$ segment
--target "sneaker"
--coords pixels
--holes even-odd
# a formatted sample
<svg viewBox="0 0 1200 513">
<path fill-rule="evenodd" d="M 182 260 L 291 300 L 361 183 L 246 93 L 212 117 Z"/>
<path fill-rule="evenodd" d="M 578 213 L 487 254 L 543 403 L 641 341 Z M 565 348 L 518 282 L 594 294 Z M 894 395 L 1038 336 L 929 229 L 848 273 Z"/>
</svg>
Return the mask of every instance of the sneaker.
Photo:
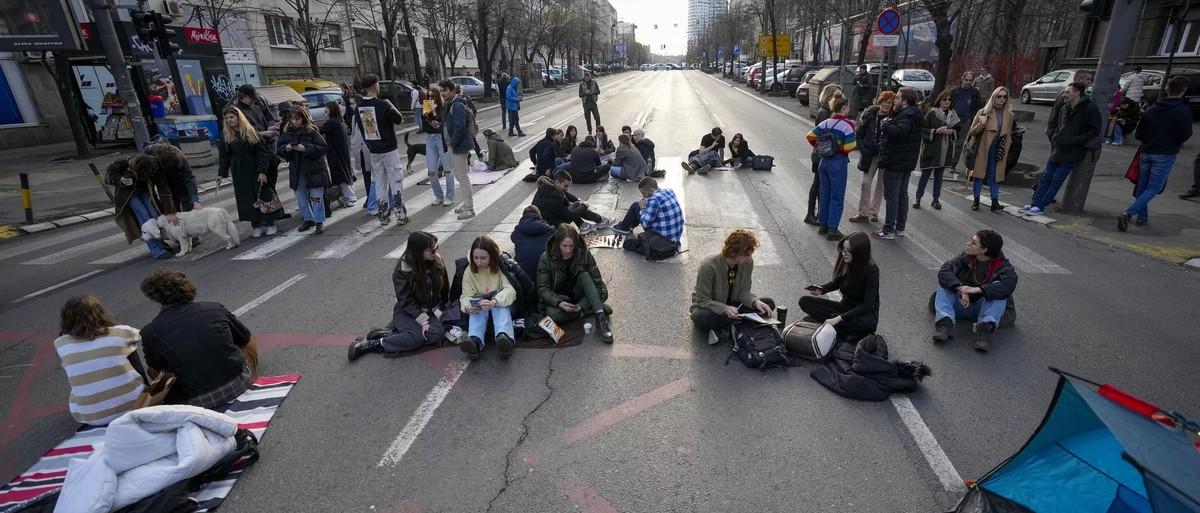
<svg viewBox="0 0 1200 513">
<path fill-rule="evenodd" d="M 667 175 L 665 170 L 655 170 L 651 171 L 650 176 L 654 178 L 663 178 Z"/>
<path fill-rule="evenodd" d="M 952 320 L 948 318 L 941 318 L 935 324 L 935 330 L 932 338 L 934 343 L 943 343 L 953 338 L 954 336 L 954 324 Z"/>
<path fill-rule="evenodd" d="M 882 230 L 878 230 L 871 233 L 872 237 L 884 240 L 895 240 L 896 237 L 894 233 Z"/>
<path fill-rule="evenodd" d="M 592 223 L 585 222 L 579 229 L 579 234 L 584 235 L 589 234 L 597 229 L 597 225 Z"/>
<path fill-rule="evenodd" d="M 916 200 L 911 206 L 911 208 L 915 210 L 920 210 L 921 206 L 920 200 Z"/>
<path fill-rule="evenodd" d="M 391 219 L 390 215 L 380 213 L 379 218 L 380 226 L 385 227 L 391 223 Z"/>
<path fill-rule="evenodd" d="M 348 360 L 352 362 L 366 354 L 376 352 L 382 353 L 384 349 L 379 339 L 366 339 L 358 338 L 348 348 Z"/>
<path fill-rule="evenodd" d="M 808 215 L 804 218 L 803 223 L 815 226 L 820 226 L 820 224 L 816 217 L 812 215 Z"/>
<path fill-rule="evenodd" d="M 1024 215 L 1034 216 L 1043 214 L 1043 209 L 1033 206 L 1024 211 Z"/>
<path fill-rule="evenodd" d="M 367 209 L 367 211 L 368 215 L 373 217 L 378 215 L 378 210 L 376 209 Z"/>
<path fill-rule="evenodd" d="M 940 202 L 936 198 L 931 204 L 932 208 L 936 210 L 941 210 L 942 206 Z"/>
<path fill-rule="evenodd" d="M 449 199 L 448 199 L 440 206 L 446 207 L 450 207 L 453 203 L 453 199 L 451 198 Z"/>
<path fill-rule="evenodd" d="M 315 226 L 314 234 L 319 235 L 324 233 L 323 223 L 316 223 Z"/>
<path fill-rule="evenodd" d="M 1033 205 L 1026 205 L 1018 209 L 1018 212 L 1023 214 L 1029 211 L 1030 209 L 1035 208 Z"/>
<path fill-rule="evenodd" d="M 606 217 L 602 217 L 602 219 L 597 225 L 597 229 L 602 229 L 609 228 L 616 224 L 615 220 Z"/>
<path fill-rule="evenodd" d="M 311 221 L 304 221 L 301 226 L 296 230 L 299 232 L 305 232 L 313 228 L 317 224 Z"/>
<path fill-rule="evenodd" d="M 251 235 L 253 238 L 257 238 L 261 237 L 263 233 L 263 229 L 260 227 L 253 227 L 252 230 Z"/>
<path fill-rule="evenodd" d="M 728 327 L 726 328 L 719 328 L 710 332 L 709 345 L 722 345 L 727 344 L 732 345 L 733 341 L 732 327 Z"/>
<path fill-rule="evenodd" d="M 996 323 L 986 322 L 975 325 L 975 338 L 973 347 L 977 351 L 985 353 L 989 351 L 992 334 L 996 329 Z"/>
<path fill-rule="evenodd" d="M 1124 232 L 1128 231 L 1128 226 L 1131 216 L 1127 213 L 1122 213 L 1118 216 L 1117 223 L 1117 227 L 1119 231 Z"/>
<path fill-rule="evenodd" d="M 689 175 L 694 174 L 695 170 L 691 165 L 686 162 L 681 162 L 681 166 Z"/>
<path fill-rule="evenodd" d="M 870 216 L 863 214 L 859 214 L 849 218 L 848 221 L 854 223 L 864 223 L 870 221 Z"/>
<path fill-rule="evenodd" d="M 277 230 L 278 231 L 276 226 L 272 224 L 272 225 L 267 226 L 266 230 L 265 231 L 265 235 L 270 236 L 277 234 Z"/>
<path fill-rule="evenodd" d="M 870 222 L 875 223 L 879 222 L 879 218 L 878 215 L 874 214 L 873 213 L 870 217 Z"/>
<path fill-rule="evenodd" d="M 632 233 L 632 230 L 624 227 L 621 223 L 616 223 L 611 227 L 613 231 L 619 234 L 626 235 Z"/>
<path fill-rule="evenodd" d="M 441 206 L 445 203 L 445 199 L 443 198 L 435 198 L 434 202 L 433 200 L 432 206 Z"/>
<path fill-rule="evenodd" d="M 1138 218 L 1134 220 L 1134 225 L 1140 227 L 1145 225 L 1148 223 L 1148 219 L 1142 218 Z"/>
<path fill-rule="evenodd" d="M 471 336 L 463 340 L 459 345 L 460 350 L 467 355 L 470 360 L 474 361 L 479 359 L 482 348 L 482 341 L 477 337 Z"/>
<path fill-rule="evenodd" d="M 826 235 L 828 234 L 830 230 L 829 230 L 828 226 L 824 225 L 821 225 L 818 231 L 818 235 Z"/>
<path fill-rule="evenodd" d="M 501 333 L 496 336 L 497 349 L 500 359 L 506 360 L 510 358 L 514 351 L 516 343 L 514 340 L 505 333 Z"/>
<path fill-rule="evenodd" d="M 457 215 L 457 220 L 465 220 L 473 218 L 476 215 L 473 209 L 466 209 Z M 400 224 L 406 223 L 407 221 L 404 222 Z"/>
<path fill-rule="evenodd" d="M 904 230 L 897 230 L 894 232 L 897 237 L 906 237 L 906 231 Z"/>
<path fill-rule="evenodd" d="M 596 326 L 597 332 L 604 343 L 609 344 L 613 344 L 613 336 L 609 324 L 607 315 L 600 313 L 596 313 L 595 316 Z"/>
<path fill-rule="evenodd" d="M 829 241 L 839 241 L 846 236 L 841 232 L 835 228 L 834 229 L 830 229 L 826 235 L 826 239 Z"/>
<path fill-rule="evenodd" d="M 712 166 L 710 165 L 705 165 L 697 170 L 697 173 L 701 175 L 707 175 L 712 168 Z"/>
<path fill-rule="evenodd" d="M 465 211 L 466 210 L 466 206 L 461 204 L 452 211 L 455 213 L 461 213 Z"/>
</svg>

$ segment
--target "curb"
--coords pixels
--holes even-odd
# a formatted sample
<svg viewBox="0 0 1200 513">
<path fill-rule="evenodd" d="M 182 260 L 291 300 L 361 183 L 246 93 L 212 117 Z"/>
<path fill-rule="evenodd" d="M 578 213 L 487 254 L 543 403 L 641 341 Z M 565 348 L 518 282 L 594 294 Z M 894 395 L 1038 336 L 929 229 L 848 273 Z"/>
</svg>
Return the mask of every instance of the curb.
<svg viewBox="0 0 1200 513">
<path fill-rule="evenodd" d="M 1200 258 L 1193 258 L 1189 260 L 1184 264 L 1186 266 L 1200 269 Z"/>
<path fill-rule="evenodd" d="M 71 226 L 90 221 L 111 217 L 115 215 L 115 208 L 108 208 L 100 210 L 80 214 L 76 214 L 65 217 L 28 225 L 20 225 L 18 228 L 21 233 L 26 234 L 35 234 Z M 199 193 L 203 193 L 216 189 L 216 180 L 196 185 Z"/>
</svg>

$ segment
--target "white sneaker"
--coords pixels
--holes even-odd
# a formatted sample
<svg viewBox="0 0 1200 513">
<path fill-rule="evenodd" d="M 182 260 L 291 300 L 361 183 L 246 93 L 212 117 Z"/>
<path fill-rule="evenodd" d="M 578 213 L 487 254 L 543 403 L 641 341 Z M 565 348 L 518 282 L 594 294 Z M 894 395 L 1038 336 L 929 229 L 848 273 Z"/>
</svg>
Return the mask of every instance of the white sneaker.
<svg viewBox="0 0 1200 513">
<path fill-rule="evenodd" d="M 265 233 L 267 236 L 271 236 L 276 235 L 277 231 L 277 227 L 274 225 L 269 225 L 266 229 Z"/>
<path fill-rule="evenodd" d="M 579 229 L 579 233 L 582 235 L 586 235 L 592 232 L 597 230 L 597 225 L 592 223 L 585 222 Z"/>
<path fill-rule="evenodd" d="M 254 238 L 259 238 L 261 237 L 263 233 L 263 229 L 260 227 L 253 227 L 252 230 L 251 236 Z"/>
<path fill-rule="evenodd" d="M 1022 213 L 1031 216 L 1035 216 L 1043 214 L 1043 209 L 1036 207 L 1031 206 Z"/>
<path fill-rule="evenodd" d="M 1035 208 L 1031 205 L 1026 205 L 1017 210 L 1020 213 L 1027 213 L 1030 209 Z"/>
<path fill-rule="evenodd" d="M 454 212 L 460 214 L 467 210 L 465 205 L 460 205 L 460 206 L 454 209 Z"/>
<path fill-rule="evenodd" d="M 469 219 L 475 217 L 475 212 L 471 209 L 466 209 L 459 213 L 456 219 L 463 220 Z"/>
<path fill-rule="evenodd" d="M 376 209 L 368 209 L 367 212 L 369 216 L 374 217 L 378 215 L 378 210 Z"/>
<path fill-rule="evenodd" d="M 603 229 L 611 227 L 616 223 L 612 218 L 602 217 L 601 222 L 597 223 L 597 229 Z"/>
</svg>

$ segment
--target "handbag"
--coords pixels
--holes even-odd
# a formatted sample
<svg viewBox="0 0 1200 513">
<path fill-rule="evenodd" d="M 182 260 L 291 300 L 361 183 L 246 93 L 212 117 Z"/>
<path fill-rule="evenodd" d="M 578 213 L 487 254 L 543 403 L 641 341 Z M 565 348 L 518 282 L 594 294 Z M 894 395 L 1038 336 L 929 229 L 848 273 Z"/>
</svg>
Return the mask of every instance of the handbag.
<svg viewBox="0 0 1200 513">
<path fill-rule="evenodd" d="M 752 158 L 752 170 L 770 170 L 773 166 L 774 157 L 767 155 L 754 155 Z"/>
<path fill-rule="evenodd" d="M 167 371 L 160 371 L 150 383 L 138 396 L 133 409 L 138 409 L 151 406 L 156 406 L 162 404 L 176 381 L 176 377 L 174 373 Z"/>
<path fill-rule="evenodd" d="M 1124 177 L 1134 184 L 1136 185 L 1138 181 L 1140 173 L 1140 149 L 1135 152 L 1132 161 L 1127 169 Z"/>
<path fill-rule="evenodd" d="M 282 204 L 276 192 L 271 188 L 271 199 L 264 201 L 261 196 L 263 185 L 260 183 L 256 193 L 257 201 L 252 205 L 263 214 L 269 214 L 282 209 Z"/>
</svg>

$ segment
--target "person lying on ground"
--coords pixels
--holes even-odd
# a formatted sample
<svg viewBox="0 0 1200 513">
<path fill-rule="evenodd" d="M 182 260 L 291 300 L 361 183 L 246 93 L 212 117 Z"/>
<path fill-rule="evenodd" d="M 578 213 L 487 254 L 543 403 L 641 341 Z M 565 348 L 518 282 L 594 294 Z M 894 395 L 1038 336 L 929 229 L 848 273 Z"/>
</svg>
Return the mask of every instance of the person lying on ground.
<svg viewBox="0 0 1200 513">
<path fill-rule="evenodd" d="M 348 348 L 348 360 L 353 361 L 368 353 L 398 354 L 413 351 L 424 346 L 440 343 L 446 330 L 436 312 L 446 307 L 449 299 L 450 281 L 441 257 L 437 237 L 428 232 L 412 232 L 408 237 L 405 250 L 392 275 L 392 280 L 396 297 L 390 329 L 372 331 L 365 339 L 356 341 Z"/>
<path fill-rule="evenodd" d="M 645 132 L 641 129 L 637 129 L 632 132 L 634 144 L 646 161 L 648 166 L 651 171 L 651 175 L 657 177 L 661 177 L 655 173 L 656 160 L 655 155 L 655 143 L 651 140 L 645 137 Z"/>
<path fill-rule="evenodd" d="M 733 337 L 731 326 L 740 319 L 740 313 L 756 312 L 765 318 L 775 318 L 775 302 L 769 298 L 760 298 L 751 291 L 754 265 L 752 256 L 759 244 L 753 233 L 744 229 L 735 229 L 726 237 L 721 253 L 707 258 L 701 262 L 692 294 L 690 314 L 694 327 L 715 333 L 715 343 L 732 343 Z"/>
<path fill-rule="evenodd" d="M 1002 252 L 1003 240 L 999 234 L 991 230 L 980 230 L 971 237 L 962 254 L 944 263 L 938 274 L 938 288 L 935 295 L 934 306 L 936 315 L 934 343 L 942 343 L 954 337 L 955 319 L 969 319 L 975 322 L 975 337 L 974 348 L 983 353 L 989 350 L 992 333 L 994 333 L 1017 286 L 1018 278 L 1015 268 Z"/>
<path fill-rule="evenodd" d="M 528 205 L 523 211 L 522 215 L 510 237 L 515 246 L 515 258 L 526 275 L 531 277 L 536 276 L 537 264 L 545 250 L 546 244 L 557 229 L 543 218 L 540 209 L 534 205 Z"/>
<path fill-rule="evenodd" d="M 618 139 L 620 143 L 613 160 L 611 164 L 610 173 L 614 178 L 638 182 L 644 177 L 648 176 L 650 169 L 640 153 L 632 144 L 631 136 L 622 134 Z"/>
<path fill-rule="evenodd" d="M 497 349 L 501 359 L 508 359 L 516 346 L 511 307 L 516 299 L 515 289 L 500 269 L 500 253 L 498 245 L 486 234 L 475 239 L 471 246 L 468 271 L 463 275 L 460 307 L 469 317 L 468 338 L 460 342 L 459 347 L 472 360 L 477 360 L 484 349 L 489 316 L 493 324 Z"/>
<path fill-rule="evenodd" d="M 588 205 L 569 192 L 572 181 L 572 175 L 564 170 L 559 170 L 554 173 L 554 178 L 540 177 L 537 182 L 538 186 L 532 204 L 538 207 L 546 221 L 555 226 L 564 223 L 572 223 L 579 226 L 581 232 L 585 234 L 611 226 L 613 221 L 593 212 Z"/>
<path fill-rule="evenodd" d="M 730 151 L 730 158 L 724 161 L 725 165 L 737 168 L 742 167 L 750 167 L 753 162 L 754 153 L 750 149 L 742 134 L 737 132 L 733 137 L 728 146 Z"/>
<path fill-rule="evenodd" d="M 565 168 L 571 175 L 573 182 L 583 184 L 595 183 L 609 174 L 610 165 L 603 164 L 597 149 L 597 142 L 592 136 L 588 136 L 571 152 L 570 166 Z"/>
<path fill-rule="evenodd" d="M 612 311 L 604 302 L 608 297 L 608 290 L 595 259 L 588 249 L 584 240 L 573 224 L 561 224 L 548 242 L 537 268 L 537 288 L 541 309 L 555 322 L 561 324 L 590 315 L 594 316 L 596 329 L 603 342 L 611 344 L 613 340 L 608 318 Z"/>
<path fill-rule="evenodd" d="M 647 232 L 655 232 L 670 240 L 679 246 L 684 228 L 684 218 L 682 209 L 674 192 L 670 189 L 660 188 L 657 180 L 651 177 L 643 177 L 637 186 L 643 198 L 631 204 L 623 220 L 612 227 L 616 233 L 629 234 L 639 225 Z"/>
<path fill-rule="evenodd" d="M 850 340 L 856 340 L 875 332 L 877 328 L 880 308 L 879 291 L 880 271 L 872 259 L 870 237 L 862 232 L 854 232 L 842 238 L 838 244 L 839 256 L 834 267 L 832 280 L 822 285 L 810 285 L 807 289 L 810 295 L 799 298 L 799 306 L 810 322 L 821 322 L 832 325 L 840 337 Z M 834 301 L 821 297 L 835 290 L 841 291 L 842 301 Z"/>
<path fill-rule="evenodd" d="M 184 404 L 212 409 L 232 401 L 247 389 L 257 371 L 257 346 L 249 329 L 222 304 L 214 302 L 195 302 L 196 288 L 183 272 L 160 268 L 150 274 L 140 285 L 145 297 L 163 306 L 157 316 L 141 330 L 144 354 L 149 376 L 154 378 L 160 372 L 172 372 L 177 379 L 164 400 L 166 404 Z"/>
<path fill-rule="evenodd" d="M 116 324 L 114 318 L 93 294 L 69 298 L 60 310 L 60 324 L 61 334 L 54 342 L 55 350 L 60 358 L 70 386 L 69 409 L 71 416 L 80 423 L 99 426 L 106 425 L 137 406 L 138 398 L 145 387 L 144 371 L 137 353 L 141 340 L 139 331 L 133 327 Z"/>
<path fill-rule="evenodd" d="M 488 148 L 487 166 L 490 171 L 512 169 L 517 167 L 518 163 L 515 158 L 512 148 L 506 143 L 502 135 L 489 129 L 484 129 L 483 132 Z"/>
</svg>

